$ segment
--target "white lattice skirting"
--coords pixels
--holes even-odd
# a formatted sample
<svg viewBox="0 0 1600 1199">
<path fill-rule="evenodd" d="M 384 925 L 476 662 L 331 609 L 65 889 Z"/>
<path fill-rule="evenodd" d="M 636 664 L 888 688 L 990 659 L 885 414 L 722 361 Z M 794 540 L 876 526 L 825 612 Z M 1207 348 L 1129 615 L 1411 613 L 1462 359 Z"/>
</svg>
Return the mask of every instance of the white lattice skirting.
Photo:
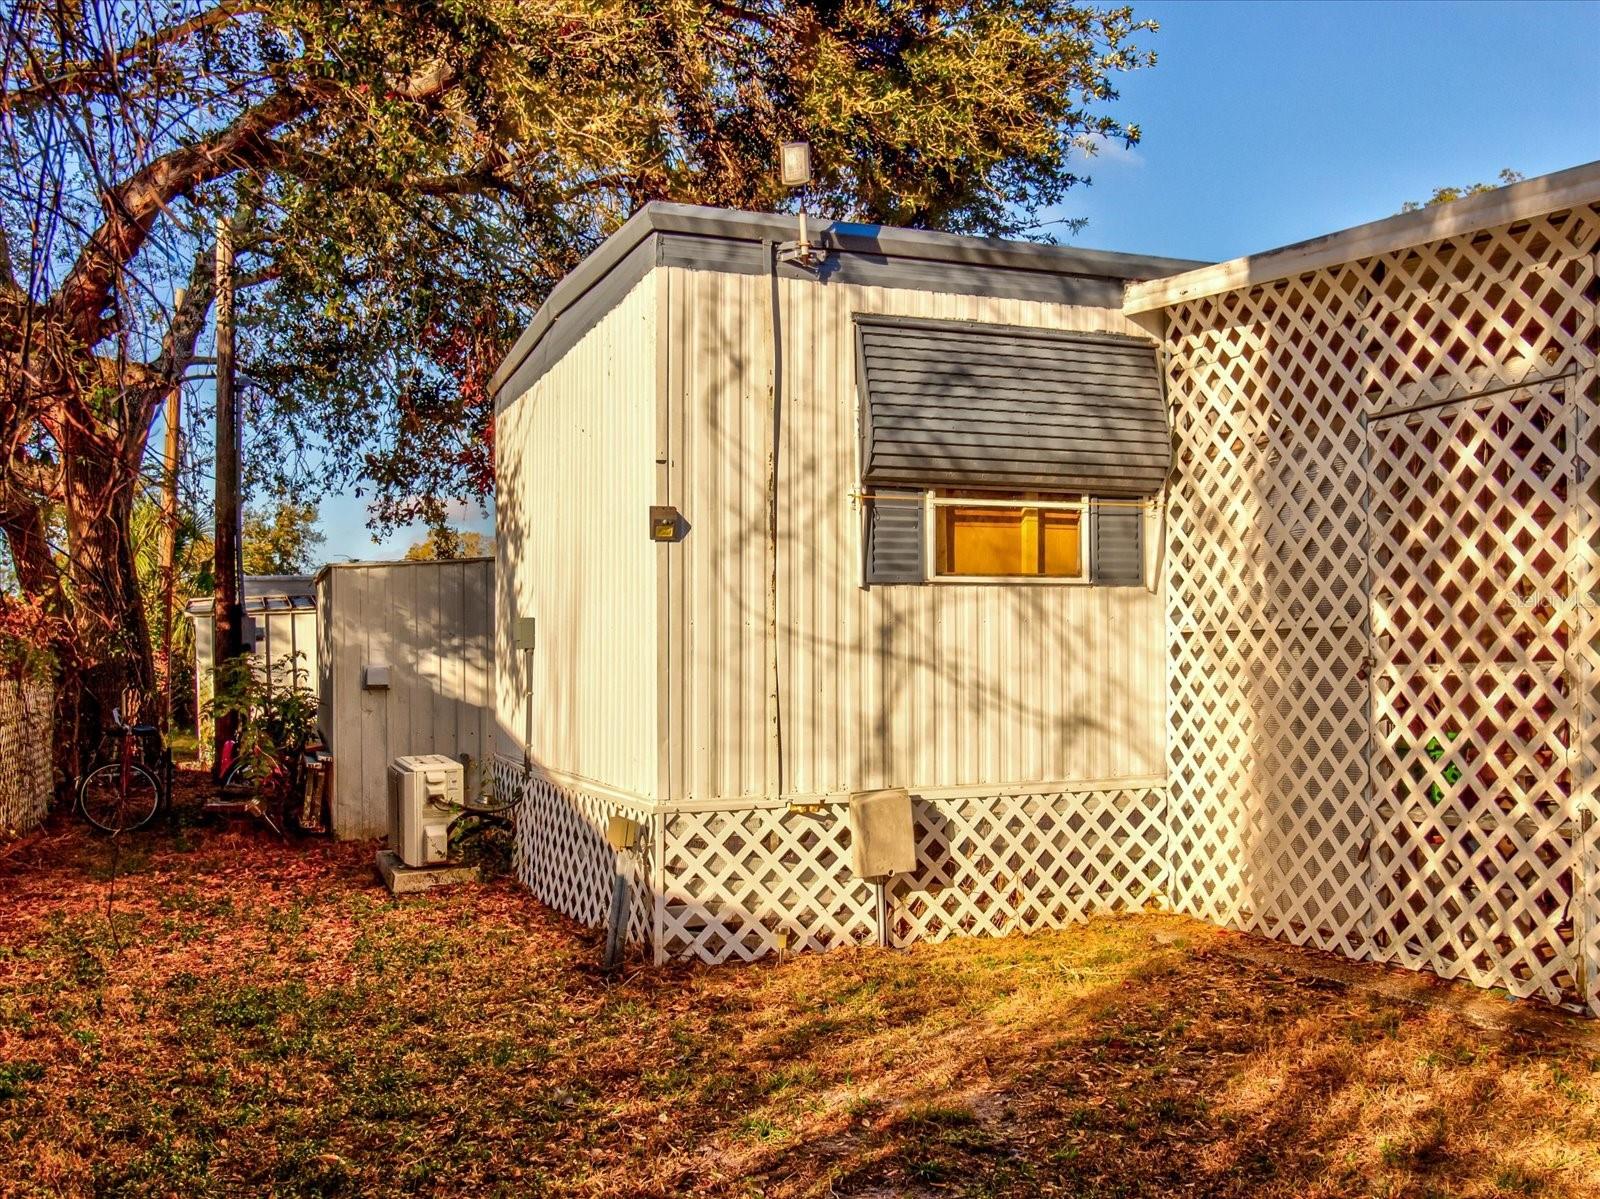
<svg viewBox="0 0 1600 1199">
<path fill-rule="evenodd" d="M 543 903 L 589 927 L 599 927 L 608 920 L 615 875 L 621 870 L 630 882 L 630 905 L 627 940 L 630 945 L 653 945 L 654 894 L 651 864 L 654 858 L 655 826 L 647 811 L 565 787 L 537 773 L 527 778 L 520 762 L 497 757 L 494 769 L 497 797 L 522 797 L 514 813 L 513 871 Z M 642 830 L 636 849 L 618 853 L 606 840 L 607 823 L 614 814 L 640 821 Z"/>
<path fill-rule="evenodd" d="M 919 869 L 894 880 L 883 895 L 850 873 L 850 833 L 844 804 L 827 804 L 813 810 L 766 806 L 724 811 L 652 811 L 597 797 L 536 774 L 516 814 L 515 873 L 545 903 L 589 927 L 606 921 L 615 872 L 624 869 L 633 888 L 628 940 L 645 948 L 654 960 L 748 961 L 771 954 L 880 942 L 901 946 L 959 935 L 1003 935 L 1064 926 L 1094 914 L 1129 910 L 1159 898 L 1164 884 L 1165 793 L 1157 788 L 914 800 Z M 619 855 L 605 841 L 605 823 L 616 813 L 641 821 L 640 847 Z M 496 768 L 497 786 L 510 795 L 521 784 L 521 764 L 501 759 Z"/>
</svg>

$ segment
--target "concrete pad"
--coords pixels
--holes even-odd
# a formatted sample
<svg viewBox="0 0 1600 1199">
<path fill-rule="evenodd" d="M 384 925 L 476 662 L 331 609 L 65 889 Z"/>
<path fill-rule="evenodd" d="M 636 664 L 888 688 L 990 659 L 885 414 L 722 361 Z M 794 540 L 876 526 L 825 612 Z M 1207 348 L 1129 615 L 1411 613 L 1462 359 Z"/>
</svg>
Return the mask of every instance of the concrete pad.
<svg viewBox="0 0 1600 1199">
<path fill-rule="evenodd" d="M 423 892 L 442 886 L 479 881 L 479 870 L 475 867 L 448 863 L 425 867 L 409 867 L 404 865 L 397 854 L 391 850 L 378 850 L 375 859 L 375 869 L 391 893 L 397 896 Z"/>
</svg>

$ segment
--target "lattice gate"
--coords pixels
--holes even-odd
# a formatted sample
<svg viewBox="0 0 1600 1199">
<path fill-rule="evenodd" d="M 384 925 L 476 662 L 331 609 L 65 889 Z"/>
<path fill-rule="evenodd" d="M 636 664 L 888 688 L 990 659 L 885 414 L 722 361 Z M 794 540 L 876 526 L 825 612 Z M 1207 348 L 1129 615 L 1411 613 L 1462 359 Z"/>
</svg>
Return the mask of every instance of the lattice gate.
<svg viewBox="0 0 1600 1199">
<path fill-rule="evenodd" d="M 1372 820 L 1368 926 L 1375 956 L 1409 966 L 1578 1003 L 1583 993 L 1583 968 L 1574 937 L 1574 897 L 1584 895 L 1573 760 L 1579 718 L 1569 650 L 1582 636 L 1583 613 L 1571 566 L 1576 489 L 1575 414 L 1564 402 L 1571 381 L 1558 380 L 1467 399 L 1380 412 L 1368 420 L 1368 559 L 1372 652 Z"/>
</svg>

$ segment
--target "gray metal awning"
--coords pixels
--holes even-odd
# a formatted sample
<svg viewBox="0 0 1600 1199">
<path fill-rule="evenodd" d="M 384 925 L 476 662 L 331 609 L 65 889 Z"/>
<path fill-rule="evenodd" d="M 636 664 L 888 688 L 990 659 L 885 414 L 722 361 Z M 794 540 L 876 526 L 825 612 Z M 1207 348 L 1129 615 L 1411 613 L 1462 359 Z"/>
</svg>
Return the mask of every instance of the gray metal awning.
<svg viewBox="0 0 1600 1199">
<path fill-rule="evenodd" d="M 1072 333 L 1007 325 L 867 316 L 857 316 L 858 369 L 862 392 L 863 479 L 870 485 L 1036 490 L 1115 496 L 1149 496 L 1159 491 L 1171 465 L 1171 446 L 1155 345 L 1138 338 L 1106 334 Z"/>
</svg>

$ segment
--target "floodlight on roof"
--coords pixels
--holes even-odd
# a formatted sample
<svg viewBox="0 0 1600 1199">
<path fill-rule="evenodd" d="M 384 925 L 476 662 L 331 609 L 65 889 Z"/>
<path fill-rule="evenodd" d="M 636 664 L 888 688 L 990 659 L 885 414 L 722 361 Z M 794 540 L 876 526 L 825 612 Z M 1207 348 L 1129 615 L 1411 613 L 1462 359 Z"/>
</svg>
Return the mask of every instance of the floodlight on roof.
<svg viewBox="0 0 1600 1199">
<path fill-rule="evenodd" d="M 804 188 L 812 182 L 811 149 L 808 141 L 798 140 L 782 143 L 780 150 L 780 179 L 783 186 L 792 190 Z M 795 263 L 808 268 L 814 266 L 821 260 L 821 253 L 810 243 L 807 231 L 805 204 L 802 196 L 798 217 L 798 237 L 795 242 L 783 244 L 779 249 L 779 261 Z"/>
<path fill-rule="evenodd" d="M 801 140 L 782 143 L 780 157 L 780 178 L 783 185 L 789 188 L 797 188 L 805 186 L 811 182 L 811 150 L 809 142 Z"/>
</svg>

